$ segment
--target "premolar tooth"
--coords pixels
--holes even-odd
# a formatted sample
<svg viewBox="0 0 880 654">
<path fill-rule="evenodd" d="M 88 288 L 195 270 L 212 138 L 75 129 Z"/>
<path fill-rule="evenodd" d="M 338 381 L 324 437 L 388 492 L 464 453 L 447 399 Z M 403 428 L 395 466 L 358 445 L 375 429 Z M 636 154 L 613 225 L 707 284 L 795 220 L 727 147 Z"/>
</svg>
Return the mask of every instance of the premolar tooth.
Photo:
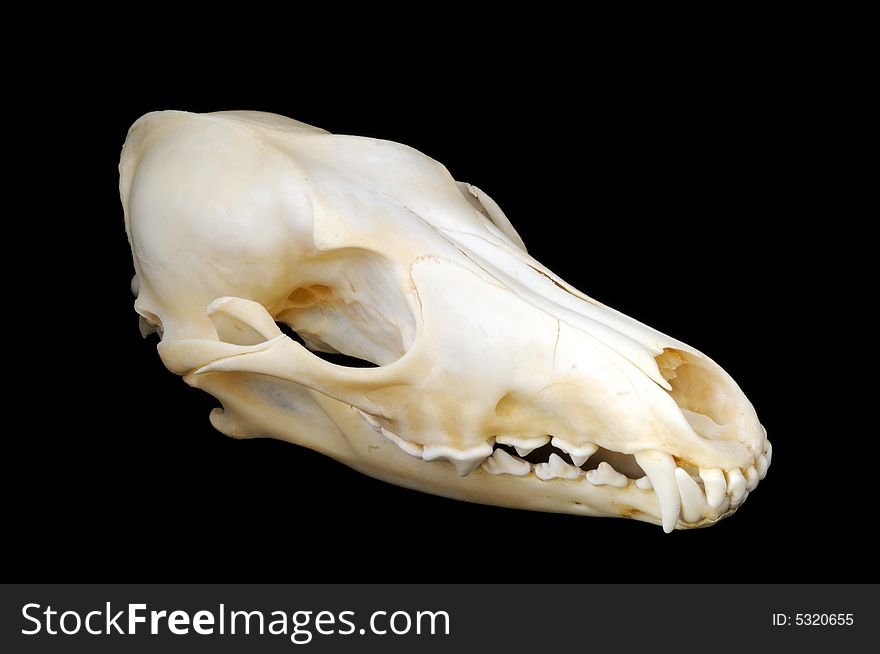
<svg viewBox="0 0 880 654">
<path fill-rule="evenodd" d="M 726 470 L 727 484 L 731 499 L 731 505 L 735 507 L 741 503 L 746 493 L 746 481 L 739 469 Z"/>
<path fill-rule="evenodd" d="M 525 457 L 536 449 L 545 445 L 551 440 L 550 436 L 546 435 L 535 437 L 522 437 L 506 435 L 501 435 L 496 437 L 496 442 L 506 445 L 513 446 L 520 456 Z"/>
<path fill-rule="evenodd" d="M 492 456 L 485 460 L 482 464 L 482 468 L 490 474 L 495 475 L 507 474 L 515 476 L 526 476 L 530 473 L 531 467 L 528 462 L 513 456 L 501 449 L 496 449 Z"/>
<path fill-rule="evenodd" d="M 674 528 L 678 520 L 681 503 L 680 495 L 675 478 L 676 465 L 672 456 L 664 452 L 656 450 L 644 450 L 634 454 L 636 461 L 649 478 L 657 496 L 660 507 L 663 530 L 669 534 Z"/>
<path fill-rule="evenodd" d="M 679 467 L 675 469 L 675 477 L 680 493 L 682 518 L 687 522 L 696 522 L 702 518 L 708 511 L 708 505 L 702 491 L 696 481 L 683 469 Z"/>
<path fill-rule="evenodd" d="M 411 456 L 418 458 L 423 458 L 423 446 L 419 444 L 406 441 L 387 429 L 380 426 L 379 429 L 380 433 L 386 438 L 397 445 L 402 450 Z"/>
<path fill-rule="evenodd" d="M 756 468 L 754 465 L 750 465 L 745 469 L 746 489 L 750 492 L 754 490 L 757 486 L 759 482 L 759 476 Z"/>
<path fill-rule="evenodd" d="M 699 468 L 699 475 L 703 481 L 706 493 L 706 499 L 709 506 L 713 508 L 717 508 L 721 506 L 726 496 L 727 486 L 723 471 L 721 468 Z"/>
<path fill-rule="evenodd" d="M 653 487 L 650 480 L 647 476 L 643 476 L 635 481 L 635 485 L 641 490 L 648 491 L 652 489 Z"/>
<path fill-rule="evenodd" d="M 484 443 L 465 450 L 459 450 L 448 446 L 436 445 L 424 445 L 422 457 L 425 461 L 446 460 L 454 465 L 462 477 L 466 476 L 482 463 L 485 459 L 493 454 L 492 444 Z"/>
<path fill-rule="evenodd" d="M 627 477 L 615 470 L 611 465 L 606 462 L 601 462 L 595 470 L 591 470 L 586 473 L 586 478 L 592 485 L 606 485 L 618 488 L 626 487 L 629 481 Z"/>
<path fill-rule="evenodd" d="M 574 445 L 558 437 L 554 436 L 551 441 L 551 445 L 558 448 L 564 452 L 568 453 L 575 466 L 580 466 L 588 460 L 590 456 L 596 452 L 598 448 L 597 444 L 589 443 L 582 445 Z"/>
<path fill-rule="evenodd" d="M 549 458 L 548 462 L 539 464 L 535 468 L 535 474 L 541 479 L 545 481 L 556 478 L 561 478 L 571 480 L 578 479 L 581 475 L 579 468 L 573 466 L 564 461 L 559 455 L 552 453 Z"/>
</svg>

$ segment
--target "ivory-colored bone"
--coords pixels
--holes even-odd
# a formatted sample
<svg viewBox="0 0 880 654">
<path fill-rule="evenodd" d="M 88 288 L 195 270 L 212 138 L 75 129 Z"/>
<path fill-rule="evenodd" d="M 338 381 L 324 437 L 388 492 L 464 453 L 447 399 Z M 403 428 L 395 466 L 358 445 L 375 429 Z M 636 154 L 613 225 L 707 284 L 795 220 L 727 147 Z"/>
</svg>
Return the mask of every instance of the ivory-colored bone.
<svg viewBox="0 0 880 654">
<path fill-rule="evenodd" d="M 663 525 L 665 530 L 707 525 L 733 512 L 766 475 L 773 451 L 751 405 L 731 377 L 705 355 L 586 296 L 534 259 L 499 205 L 478 187 L 456 181 L 441 164 L 406 146 L 382 140 L 332 134 L 285 117 L 257 112 L 190 113 L 168 110 L 145 115 L 131 127 L 120 161 L 120 191 L 136 274 L 131 286 L 144 335 L 159 333 L 159 354 L 168 369 L 221 400 L 210 421 L 235 438 L 269 435 L 316 450 L 369 475 L 408 487 L 458 499 L 518 508 L 596 516 L 621 516 Z M 321 359 L 321 353 L 341 353 L 373 363 L 375 367 L 347 367 Z M 298 333 L 301 343 L 283 334 L 281 322 Z"/>
</svg>

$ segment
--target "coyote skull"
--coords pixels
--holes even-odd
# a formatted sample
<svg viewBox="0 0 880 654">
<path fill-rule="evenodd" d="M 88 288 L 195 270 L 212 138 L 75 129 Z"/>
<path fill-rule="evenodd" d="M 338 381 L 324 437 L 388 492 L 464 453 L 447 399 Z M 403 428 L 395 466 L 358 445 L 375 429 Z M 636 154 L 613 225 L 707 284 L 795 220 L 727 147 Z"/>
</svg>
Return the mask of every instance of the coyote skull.
<svg viewBox="0 0 880 654">
<path fill-rule="evenodd" d="M 146 114 L 132 126 L 120 157 L 120 191 L 136 274 L 131 283 L 144 334 L 159 331 L 159 353 L 167 368 L 221 401 L 210 417 L 214 427 L 233 437 L 272 436 L 316 450 L 367 474 L 403 486 L 458 499 L 510 507 L 596 516 L 621 516 L 661 524 L 665 531 L 707 525 L 733 512 L 766 473 L 772 450 L 753 408 L 731 377 L 703 354 L 597 302 L 564 282 L 532 257 L 498 205 L 477 187 L 455 182 L 444 166 L 406 146 L 376 139 L 337 135 L 279 116 L 256 112 L 192 113 L 169 111 Z M 315 352 L 339 352 L 371 362 L 375 368 L 334 365 Z M 278 328 L 285 323 L 301 337 L 302 344 Z"/>
</svg>

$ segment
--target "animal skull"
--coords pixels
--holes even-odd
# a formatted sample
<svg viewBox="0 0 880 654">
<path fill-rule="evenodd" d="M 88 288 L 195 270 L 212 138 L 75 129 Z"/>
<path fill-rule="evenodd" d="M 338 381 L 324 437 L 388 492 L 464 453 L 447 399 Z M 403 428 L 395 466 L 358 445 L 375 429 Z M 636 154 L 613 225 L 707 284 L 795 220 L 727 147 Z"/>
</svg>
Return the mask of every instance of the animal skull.
<svg viewBox="0 0 880 654">
<path fill-rule="evenodd" d="M 146 114 L 131 127 L 120 161 L 120 191 L 136 274 L 131 283 L 144 335 L 158 330 L 160 355 L 166 367 L 223 402 L 210 416 L 214 427 L 233 437 L 271 436 L 314 449 L 365 473 L 396 484 L 454 498 L 502 506 L 594 516 L 621 516 L 662 524 L 665 531 L 707 525 L 732 513 L 766 474 L 772 450 L 753 408 L 731 377 L 701 353 L 587 297 L 532 258 L 499 206 L 477 187 L 455 182 L 443 165 L 406 146 L 376 139 L 337 135 L 277 115 L 255 112 L 190 113 L 166 111 Z M 324 360 L 314 352 L 340 352 L 378 364 L 371 368 L 344 367 Z M 287 324 L 301 336 L 304 346 L 281 331 L 277 323 Z"/>
</svg>

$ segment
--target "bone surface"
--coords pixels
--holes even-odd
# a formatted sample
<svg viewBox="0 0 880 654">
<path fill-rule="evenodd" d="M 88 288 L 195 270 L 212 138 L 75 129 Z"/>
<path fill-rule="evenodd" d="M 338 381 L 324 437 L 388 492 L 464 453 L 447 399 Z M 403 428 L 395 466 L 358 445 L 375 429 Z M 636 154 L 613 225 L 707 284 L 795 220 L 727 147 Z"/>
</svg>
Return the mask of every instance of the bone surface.
<svg viewBox="0 0 880 654">
<path fill-rule="evenodd" d="M 766 475 L 773 451 L 751 404 L 728 374 L 707 356 L 588 297 L 533 258 L 499 205 L 478 187 L 456 181 L 441 164 L 407 146 L 378 139 L 338 135 L 278 115 L 247 111 L 200 114 L 165 110 L 145 115 L 131 127 L 120 160 L 120 192 L 135 272 L 131 285 L 143 335 L 159 334 L 158 353 L 167 368 L 223 404 L 209 416 L 214 427 L 235 438 L 274 437 L 321 452 L 364 473 L 395 484 L 461 500 L 517 508 L 591 516 L 624 517 L 661 525 L 665 531 L 709 525 L 733 513 Z M 340 353 L 363 363 L 345 366 L 327 359 Z"/>
</svg>

